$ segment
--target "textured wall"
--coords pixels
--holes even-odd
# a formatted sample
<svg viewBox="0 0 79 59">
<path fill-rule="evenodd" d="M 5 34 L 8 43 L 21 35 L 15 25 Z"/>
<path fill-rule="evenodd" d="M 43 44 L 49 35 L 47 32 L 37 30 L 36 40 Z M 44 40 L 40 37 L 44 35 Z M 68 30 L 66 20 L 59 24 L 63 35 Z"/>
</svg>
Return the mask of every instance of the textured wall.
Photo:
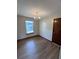
<svg viewBox="0 0 79 59">
<path fill-rule="evenodd" d="M 38 35 L 39 31 L 38 26 L 39 28 L 38 20 L 34 20 L 33 18 L 30 18 L 18 15 L 17 18 L 17 39 L 19 39 L 26 38 L 31 36 Z M 29 34 L 27 35 L 25 31 L 25 20 L 33 20 L 34 22 L 34 34 Z"/>
</svg>

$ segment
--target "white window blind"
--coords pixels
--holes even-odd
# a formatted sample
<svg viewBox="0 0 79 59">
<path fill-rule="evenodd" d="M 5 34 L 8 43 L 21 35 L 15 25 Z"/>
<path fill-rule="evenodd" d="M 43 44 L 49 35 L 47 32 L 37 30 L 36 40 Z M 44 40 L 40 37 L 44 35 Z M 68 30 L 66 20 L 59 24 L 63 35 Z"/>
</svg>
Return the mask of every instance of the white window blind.
<svg viewBox="0 0 79 59">
<path fill-rule="evenodd" d="M 33 27 L 33 23 L 35 22 L 31 21 L 25 21 L 25 28 L 26 26 L 25 30 L 26 28 L 26 33 L 29 34 L 34 32 Z"/>
</svg>

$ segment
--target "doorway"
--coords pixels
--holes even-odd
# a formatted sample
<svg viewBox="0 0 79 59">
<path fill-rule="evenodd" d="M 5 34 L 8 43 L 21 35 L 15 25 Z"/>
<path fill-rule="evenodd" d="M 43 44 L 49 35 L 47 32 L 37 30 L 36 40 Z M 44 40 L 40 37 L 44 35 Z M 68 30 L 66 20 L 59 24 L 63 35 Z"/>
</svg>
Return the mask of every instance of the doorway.
<svg viewBox="0 0 79 59">
<path fill-rule="evenodd" d="M 60 45 L 61 45 L 61 18 L 55 18 L 53 22 L 53 30 L 52 41 Z"/>
</svg>

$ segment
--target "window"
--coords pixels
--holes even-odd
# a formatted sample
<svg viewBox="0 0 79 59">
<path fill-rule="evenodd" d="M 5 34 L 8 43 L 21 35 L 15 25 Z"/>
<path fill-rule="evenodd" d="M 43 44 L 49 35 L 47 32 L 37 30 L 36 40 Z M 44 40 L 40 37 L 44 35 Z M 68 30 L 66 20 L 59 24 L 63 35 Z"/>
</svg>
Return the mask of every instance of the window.
<svg viewBox="0 0 79 59">
<path fill-rule="evenodd" d="M 25 28 L 26 26 L 25 30 L 26 28 L 26 33 L 29 34 L 34 32 L 33 27 L 33 23 L 35 22 L 31 21 L 25 21 Z"/>
</svg>

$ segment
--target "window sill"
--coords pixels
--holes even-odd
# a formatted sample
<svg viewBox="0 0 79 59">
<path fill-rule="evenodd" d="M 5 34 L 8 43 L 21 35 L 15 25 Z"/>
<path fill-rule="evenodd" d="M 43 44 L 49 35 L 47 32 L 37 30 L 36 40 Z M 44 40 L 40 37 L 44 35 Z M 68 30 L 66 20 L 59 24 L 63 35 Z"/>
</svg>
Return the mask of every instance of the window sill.
<svg viewBox="0 0 79 59">
<path fill-rule="evenodd" d="M 26 35 L 34 34 L 34 32 L 30 33 L 26 33 Z"/>
</svg>

